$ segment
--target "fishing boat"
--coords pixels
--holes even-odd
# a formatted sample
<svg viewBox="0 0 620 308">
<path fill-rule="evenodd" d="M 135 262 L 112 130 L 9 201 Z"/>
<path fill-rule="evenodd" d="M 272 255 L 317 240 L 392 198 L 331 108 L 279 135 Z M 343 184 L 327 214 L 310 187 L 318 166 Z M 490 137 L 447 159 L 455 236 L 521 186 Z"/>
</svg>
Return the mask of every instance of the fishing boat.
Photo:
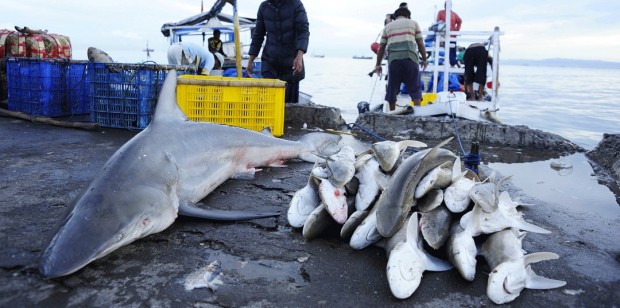
<svg viewBox="0 0 620 308">
<path fill-rule="evenodd" d="M 227 56 L 223 65 L 224 69 L 234 67 L 237 63 L 236 58 L 240 59 L 241 66 L 245 67 L 247 64 L 249 44 L 244 44 L 243 41 L 250 41 L 252 29 L 256 28 L 256 18 L 242 17 L 237 14 L 231 15 L 222 13 L 225 4 L 231 2 L 226 0 L 216 0 L 211 9 L 207 11 L 184 19 L 178 22 L 172 23 L 165 23 L 161 28 L 162 34 L 169 39 L 170 44 L 181 42 L 184 38 L 197 37 L 201 37 L 204 45 L 207 38 L 213 37 L 213 31 L 220 30 L 220 38 L 223 44 L 222 49 Z M 260 59 L 257 59 L 255 65 L 255 72 L 260 72 Z M 237 36 L 238 40 L 234 40 Z"/>
<path fill-rule="evenodd" d="M 414 107 L 409 96 L 402 91 L 397 97 L 396 110 L 389 111 L 386 103 L 373 107 L 372 110 L 395 114 L 402 114 L 406 113 L 416 116 L 433 116 L 446 114 L 472 120 L 498 122 L 497 112 L 500 108 L 500 102 L 498 93 L 499 81 L 499 65 L 500 37 L 504 33 L 497 27 L 490 31 L 450 31 L 450 27 L 431 27 L 426 31 L 422 31 L 425 37 L 428 65 L 420 77 L 423 99 L 420 107 Z M 444 55 L 448 55 L 450 46 L 455 46 L 463 48 L 473 43 L 483 43 L 493 60 L 491 66 L 487 68 L 487 82 L 483 85 L 474 84 L 474 88 L 481 86 L 485 87 L 485 98 L 481 101 L 467 100 L 462 84 L 464 73 L 464 67 L 451 67 L 448 59 L 444 60 Z M 450 20 L 451 9 L 451 1 L 446 1 L 446 20 Z M 456 86 L 452 84 L 457 79 Z"/>
<path fill-rule="evenodd" d="M 356 55 L 351 58 L 356 59 L 373 59 L 373 57 L 371 56 L 360 56 Z"/>
</svg>

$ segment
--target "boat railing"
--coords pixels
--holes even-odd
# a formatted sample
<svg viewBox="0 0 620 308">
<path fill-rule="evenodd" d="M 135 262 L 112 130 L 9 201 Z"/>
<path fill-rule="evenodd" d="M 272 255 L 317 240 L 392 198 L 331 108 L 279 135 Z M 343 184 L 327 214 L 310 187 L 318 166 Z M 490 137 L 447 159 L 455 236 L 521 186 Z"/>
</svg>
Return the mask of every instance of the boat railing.
<svg viewBox="0 0 620 308">
<path fill-rule="evenodd" d="M 434 31 L 423 31 L 422 34 L 426 36 L 427 34 L 435 35 L 435 40 L 432 46 L 426 47 L 427 54 L 433 59 L 433 63 L 428 66 L 426 70 L 432 72 L 432 84 L 436 85 L 438 81 L 440 72 L 445 76 L 449 76 L 450 73 L 455 73 L 460 75 L 464 75 L 464 68 L 456 67 L 451 67 L 449 59 L 449 53 L 450 45 L 459 47 L 459 43 L 468 46 L 472 43 L 480 43 L 484 44 L 493 60 L 491 67 L 492 71 L 491 78 L 491 91 L 490 98 L 494 110 L 499 110 L 498 83 L 499 76 L 498 71 L 500 59 L 499 57 L 500 45 L 500 35 L 505 34 L 497 27 L 492 31 L 450 31 L 447 26 L 445 31 L 438 32 Z M 443 89 L 448 89 L 449 77 L 443 78 Z M 439 60 L 441 51 L 443 51 L 444 60 L 441 64 Z M 434 86 L 432 92 L 436 93 L 438 87 Z M 481 86 L 487 86 L 483 84 Z"/>
</svg>

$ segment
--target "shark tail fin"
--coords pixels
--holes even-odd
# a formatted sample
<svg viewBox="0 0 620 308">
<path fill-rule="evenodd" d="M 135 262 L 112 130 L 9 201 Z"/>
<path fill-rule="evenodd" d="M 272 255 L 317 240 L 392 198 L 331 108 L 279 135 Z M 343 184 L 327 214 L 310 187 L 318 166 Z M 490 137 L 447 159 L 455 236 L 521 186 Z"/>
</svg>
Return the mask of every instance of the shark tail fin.
<svg viewBox="0 0 620 308">
<path fill-rule="evenodd" d="M 299 158 L 305 161 L 311 162 L 315 162 L 322 157 L 328 157 L 339 152 L 341 147 L 338 144 L 341 138 L 341 135 L 317 132 L 306 134 L 300 138 L 299 142 L 304 145 L 304 150 L 299 154 Z"/>
<path fill-rule="evenodd" d="M 525 283 L 525 287 L 529 289 L 553 289 L 565 286 L 566 282 L 565 281 L 557 280 L 539 276 L 532 270 L 530 266 L 527 266 L 526 271 L 527 269 L 527 278 Z"/>
</svg>

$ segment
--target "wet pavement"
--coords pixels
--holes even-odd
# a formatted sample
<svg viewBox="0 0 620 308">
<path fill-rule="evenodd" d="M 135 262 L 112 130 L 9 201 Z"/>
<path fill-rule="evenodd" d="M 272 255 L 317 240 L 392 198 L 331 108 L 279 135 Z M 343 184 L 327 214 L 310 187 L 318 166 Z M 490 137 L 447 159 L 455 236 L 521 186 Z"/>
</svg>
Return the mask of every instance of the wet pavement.
<svg viewBox="0 0 620 308">
<path fill-rule="evenodd" d="M 252 180 L 229 180 L 202 201 L 206 207 L 242 210 L 276 210 L 282 213 L 279 217 L 241 222 L 225 223 L 180 217 L 168 229 L 125 246 L 69 276 L 55 279 L 45 279 L 38 273 L 38 261 L 70 203 L 88 184 L 108 158 L 137 132 L 104 128 L 98 131 L 60 128 L 0 116 L 0 307 L 47 306 L 136 306 L 181 307 L 187 306 L 314 307 L 318 306 L 367 307 L 412 305 L 427 306 L 479 306 L 494 305 L 484 294 L 489 270 L 482 258 L 478 258 L 477 274 L 473 282 L 467 282 L 454 270 L 438 273 L 426 272 L 418 289 L 410 299 L 398 300 L 391 295 L 385 274 L 386 254 L 381 248 L 371 247 L 357 252 L 339 238 L 338 230 L 332 229 L 319 239 L 304 241 L 300 230 L 290 228 L 285 218 L 292 193 L 305 186 L 312 164 L 294 161 L 285 168 L 265 168 Z M 522 245 L 527 252 L 551 251 L 561 256 L 558 260 L 545 261 L 531 266 L 539 275 L 568 282 L 565 287 L 552 290 L 524 290 L 510 306 L 616 307 L 620 301 L 620 217 L 600 215 L 592 212 L 567 208 L 560 204 L 537 200 L 510 183 L 504 187 L 514 199 L 533 204 L 523 210 L 525 219 L 551 231 L 549 235 L 528 233 Z M 186 279 L 217 259 L 221 265 L 221 282 L 214 290 L 207 288 L 185 290 Z M 299 134 L 287 134 L 286 139 L 297 139 Z"/>
</svg>

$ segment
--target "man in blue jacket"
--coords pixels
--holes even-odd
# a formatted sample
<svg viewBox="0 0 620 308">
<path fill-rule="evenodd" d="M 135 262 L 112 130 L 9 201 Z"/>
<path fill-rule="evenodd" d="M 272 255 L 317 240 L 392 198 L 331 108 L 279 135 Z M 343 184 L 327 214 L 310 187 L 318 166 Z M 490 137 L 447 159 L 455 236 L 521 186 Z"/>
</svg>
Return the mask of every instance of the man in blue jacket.
<svg viewBox="0 0 620 308">
<path fill-rule="evenodd" d="M 258 55 L 266 35 L 266 42 L 261 58 L 261 69 L 263 77 L 284 80 L 287 84 L 285 98 L 286 103 L 297 103 L 299 99 L 299 83 L 305 76 L 303 57 L 307 50 L 309 41 L 309 24 L 305 8 L 300 0 L 268 0 L 261 3 L 258 10 L 256 23 L 249 52 L 249 58 L 246 70 L 249 76 L 253 73 L 254 61 Z"/>
</svg>

